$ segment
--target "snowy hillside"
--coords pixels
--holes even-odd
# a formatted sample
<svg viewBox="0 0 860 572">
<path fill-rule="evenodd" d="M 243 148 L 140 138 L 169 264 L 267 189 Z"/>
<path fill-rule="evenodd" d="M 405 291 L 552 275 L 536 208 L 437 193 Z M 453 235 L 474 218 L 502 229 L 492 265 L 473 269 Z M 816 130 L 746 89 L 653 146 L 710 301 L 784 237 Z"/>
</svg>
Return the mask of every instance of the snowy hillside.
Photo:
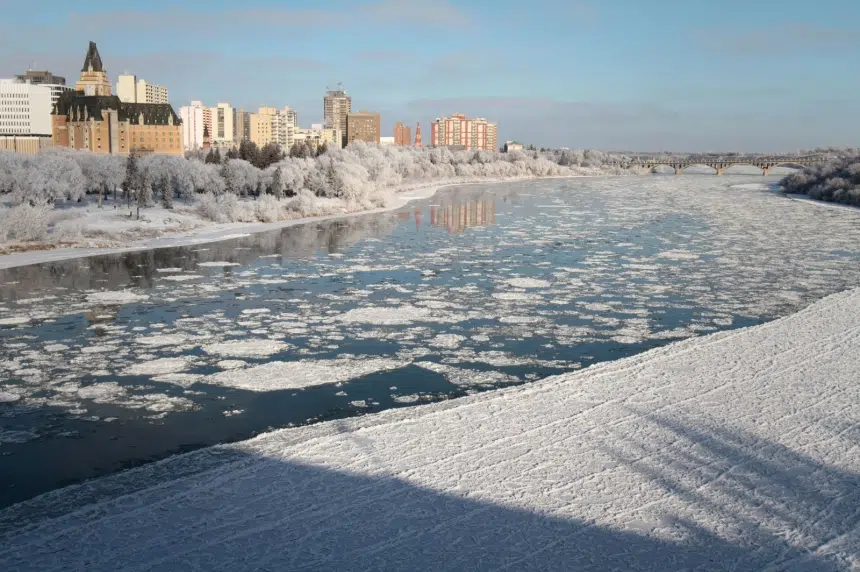
<svg viewBox="0 0 860 572">
<path fill-rule="evenodd" d="M 799 313 L 761 326 L 695 338 L 626 359 L 527 385 L 436 404 L 268 434 L 240 444 L 209 449 L 50 494 L 0 512 L 0 570 L 285 570 L 289 569 L 372 570 L 510 569 L 559 570 L 846 570 L 860 568 L 860 382 L 860 289 L 828 297 Z"/>
</svg>

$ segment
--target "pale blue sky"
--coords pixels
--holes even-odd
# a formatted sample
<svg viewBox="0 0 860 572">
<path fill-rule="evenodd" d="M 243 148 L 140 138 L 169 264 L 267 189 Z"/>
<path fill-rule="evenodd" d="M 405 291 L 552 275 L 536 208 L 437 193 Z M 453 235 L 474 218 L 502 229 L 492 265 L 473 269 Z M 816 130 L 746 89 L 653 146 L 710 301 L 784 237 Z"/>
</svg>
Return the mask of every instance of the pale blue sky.
<svg viewBox="0 0 860 572">
<path fill-rule="evenodd" d="M 262 105 L 296 107 L 303 126 L 320 120 L 325 86 L 341 81 L 353 97 L 353 108 L 381 111 L 385 135 L 397 120 L 426 125 L 436 116 L 459 112 L 483 116 L 500 123 L 500 140 L 515 139 L 539 145 L 613 149 L 777 151 L 824 145 L 860 145 L 860 1 L 856 0 L 518 0 L 236 1 L 174 2 L 152 0 L 131 5 L 114 0 L 38 1 L 0 0 L 0 78 L 23 72 L 30 60 L 74 82 L 85 56 L 88 40 L 95 40 L 113 82 L 123 70 L 168 86 L 174 107 L 198 98 L 211 105 L 224 100 L 251 111 Z"/>
</svg>

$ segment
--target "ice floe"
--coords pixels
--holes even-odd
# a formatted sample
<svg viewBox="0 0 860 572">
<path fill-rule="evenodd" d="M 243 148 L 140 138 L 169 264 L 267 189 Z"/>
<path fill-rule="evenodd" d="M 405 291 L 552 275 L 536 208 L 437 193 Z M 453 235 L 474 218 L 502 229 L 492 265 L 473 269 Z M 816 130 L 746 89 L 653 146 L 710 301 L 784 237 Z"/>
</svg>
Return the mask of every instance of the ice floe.
<svg viewBox="0 0 860 572">
<path fill-rule="evenodd" d="M 148 295 L 127 291 L 105 291 L 92 293 L 87 296 L 87 301 L 91 303 L 104 304 L 127 304 L 145 301 L 149 299 Z"/>
<path fill-rule="evenodd" d="M 383 358 L 369 358 L 358 360 L 306 360 L 285 362 L 277 361 L 238 370 L 229 370 L 205 377 L 202 382 L 254 391 L 274 391 L 286 389 L 299 389 L 332 383 L 343 382 L 355 378 L 381 371 L 396 369 L 404 366 L 406 362 Z"/>
<path fill-rule="evenodd" d="M 289 344 L 278 340 L 260 339 L 245 339 L 209 344 L 202 346 L 203 351 L 208 354 L 227 357 L 265 357 L 280 353 L 294 347 Z"/>
</svg>

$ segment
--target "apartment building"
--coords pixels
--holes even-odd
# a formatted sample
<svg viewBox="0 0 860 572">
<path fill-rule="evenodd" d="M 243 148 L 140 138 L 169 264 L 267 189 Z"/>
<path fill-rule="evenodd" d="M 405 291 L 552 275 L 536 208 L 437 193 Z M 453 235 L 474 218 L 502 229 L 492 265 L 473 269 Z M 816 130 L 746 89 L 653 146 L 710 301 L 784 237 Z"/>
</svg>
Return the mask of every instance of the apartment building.
<svg viewBox="0 0 860 572">
<path fill-rule="evenodd" d="M 204 138 L 204 120 L 203 116 L 204 108 L 202 101 L 192 101 L 191 105 L 181 107 L 179 111 L 180 118 L 182 122 L 182 135 L 183 149 L 187 151 L 203 148 Z"/>
<path fill-rule="evenodd" d="M 494 151 L 497 147 L 497 124 L 488 122 L 485 118 L 477 118 L 469 119 L 463 114 L 454 114 L 449 117 L 436 119 L 431 125 L 431 146 L 461 147 L 467 150 L 479 150 Z"/>
<path fill-rule="evenodd" d="M 328 90 L 324 99 L 324 118 L 325 128 L 341 130 L 340 131 L 346 139 L 348 132 L 348 116 L 351 111 L 351 98 L 342 87 L 334 90 Z M 341 146 L 346 144 L 345 139 Z"/>
<path fill-rule="evenodd" d="M 349 113 L 347 117 L 347 129 L 346 133 L 347 139 L 347 144 L 351 143 L 356 140 L 361 140 L 366 142 L 379 144 L 380 140 L 380 114 L 363 110 L 356 113 Z"/>
<path fill-rule="evenodd" d="M 394 129 L 394 144 L 400 146 L 408 146 L 412 145 L 411 134 L 411 128 L 405 125 L 401 122 L 397 122 Z"/>
</svg>

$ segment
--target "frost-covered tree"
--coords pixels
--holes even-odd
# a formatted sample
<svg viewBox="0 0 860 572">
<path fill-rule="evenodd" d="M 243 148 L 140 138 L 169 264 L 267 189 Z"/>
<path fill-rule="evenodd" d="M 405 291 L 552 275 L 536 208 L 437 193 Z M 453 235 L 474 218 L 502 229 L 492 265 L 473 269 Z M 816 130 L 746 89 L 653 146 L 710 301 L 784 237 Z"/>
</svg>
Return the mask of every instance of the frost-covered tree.
<svg viewBox="0 0 860 572">
<path fill-rule="evenodd" d="M 138 164 L 138 156 L 132 152 L 129 156 L 126 162 L 126 171 L 123 183 L 123 197 L 130 210 L 131 199 L 140 188 L 141 180 L 141 173 Z"/>
<path fill-rule="evenodd" d="M 282 200 L 284 193 L 283 176 L 283 172 L 281 166 L 277 166 L 274 171 L 272 175 L 271 188 L 273 196 L 278 200 Z"/>
<path fill-rule="evenodd" d="M 147 207 L 151 205 L 153 197 L 152 180 L 152 175 L 148 169 L 142 169 L 140 173 L 140 187 L 137 193 L 137 219 L 140 220 L 140 212 L 141 206 Z"/>
<path fill-rule="evenodd" d="M 168 173 L 161 173 L 159 176 L 159 189 L 162 199 L 162 206 L 166 209 L 173 209 L 174 203 L 174 186 L 172 176 Z"/>
<path fill-rule="evenodd" d="M 841 157 L 822 163 L 811 165 L 782 179 L 780 184 L 785 191 L 789 193 L 804 194 L 815 199 L 860 206 L 860 155 L 841 156 Z"/>
</svg>

